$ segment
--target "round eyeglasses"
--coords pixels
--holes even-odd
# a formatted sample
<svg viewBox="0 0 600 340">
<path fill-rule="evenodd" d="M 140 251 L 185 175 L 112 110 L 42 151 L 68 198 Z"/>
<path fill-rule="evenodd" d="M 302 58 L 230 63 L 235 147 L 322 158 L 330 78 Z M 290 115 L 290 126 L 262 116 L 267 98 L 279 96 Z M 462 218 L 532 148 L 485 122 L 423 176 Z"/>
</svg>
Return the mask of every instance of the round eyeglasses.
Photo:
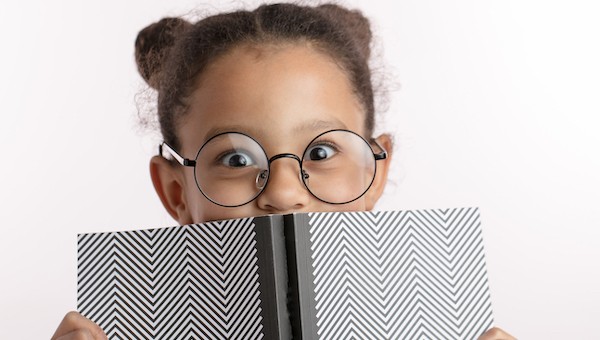
<svg viewBox="0 0 600 340">
<path fill-rule="evenodd" d="M 210 201 L 223 207 L 236 207 L 244 205 L 256 199 L 267 187 L 271 171 L 271 163 L 282 158 L 290 158 L 298 161 L 300 168 L 300 179 L 309 192 L 320 201 L 331 204 L 345 204 L 356 200 L 364 195 L 373 183 L 376 173 L 376 161 L 387 158 L 387 152 L 373 138 L 372 142 L 381 150 L 376 154 L 368 142 L 358 134 L 349 130 L 337 129 L 321 133 L 308 144 L 301 157 L 290 153 L 283 153 L 268 157 L 263 147 L 252 137 L 240 132 L 226 132 L 215 135 L 205 142 L 198 151 L 194 160 L 185 158 L 166 143 L 159 145 L 159 154 L 163 157 L 163 150 L 168 152 L 183 166 L 193 167 L 195 180 L 200 192 Z"/>
</svg>

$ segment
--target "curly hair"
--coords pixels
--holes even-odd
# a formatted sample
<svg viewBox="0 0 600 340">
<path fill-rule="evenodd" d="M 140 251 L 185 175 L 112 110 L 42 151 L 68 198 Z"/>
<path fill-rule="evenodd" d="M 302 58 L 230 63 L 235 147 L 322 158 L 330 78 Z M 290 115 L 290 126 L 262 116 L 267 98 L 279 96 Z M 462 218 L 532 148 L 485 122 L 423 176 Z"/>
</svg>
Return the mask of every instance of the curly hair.
<svg viewBox="0 0 600 340">
<path fill-rule="evenodd" d="M 350 10 L 334 4 L 325 4 L 314 7 L 289 4 L 271 4 L 261 6 L 251 12 L 243 10 L 210 16 L 193 24 L 181 18 L 165 18 L 148 26 L 139 32 L 135 44 L 135 54 L 139 72 L 150 87 L 158 90 L 158 120 L 164 141 L 175 147 L 180 147 L 176 132 L 177 121 L 187 112 L 189 97 L 194 90 L 196 80 L 208 65 L 234 48 L 243 44 L 263 44 L 306 43 L 331 57 L 347 75 L 355 93 L 365 109 L 365 127 L 369 135 L 373 133 L 375 109 L 371 71 L 369 67 L 370 47 L 372 35 L 369 21 L 358 10 Z"/>
</svg>

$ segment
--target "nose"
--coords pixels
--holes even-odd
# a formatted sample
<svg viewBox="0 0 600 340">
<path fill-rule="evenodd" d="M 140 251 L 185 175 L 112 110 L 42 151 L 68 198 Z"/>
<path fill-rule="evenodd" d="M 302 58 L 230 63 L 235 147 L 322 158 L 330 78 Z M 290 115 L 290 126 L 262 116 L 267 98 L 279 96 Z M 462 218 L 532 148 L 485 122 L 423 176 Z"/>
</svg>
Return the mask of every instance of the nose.
<svg viewBox="0 0 600 340">
<path fill-rule="evenodd" d="M 264 190 L 257 198 L 257 203 L 260 209 L 273 213 L 283 214 L 301 210 L 308 206 L 310 199 L 310 194 L 301 180 L 300 175 L 300 160 L 297 156 L 290 154 L 281 154 L 270 158 L 270 172 L 268 181 Z"/>
</svg>

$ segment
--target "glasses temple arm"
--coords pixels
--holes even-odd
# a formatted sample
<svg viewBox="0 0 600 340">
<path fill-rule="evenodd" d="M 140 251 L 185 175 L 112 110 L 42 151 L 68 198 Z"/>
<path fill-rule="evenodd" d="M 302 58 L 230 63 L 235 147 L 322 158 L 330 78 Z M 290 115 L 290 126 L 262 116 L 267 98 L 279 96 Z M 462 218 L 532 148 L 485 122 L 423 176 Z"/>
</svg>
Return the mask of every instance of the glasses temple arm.
<svg viewBox="0 0 600 340">
<path fill-rule="evenodd" d="M 183 157 L 169 145 L 165 142 L 164 142 L 160 144 L 159 145 L 159 155 L 164 158 L 163 150 L 166 150 L 172 157 L 176 159 L 178 163 L 184 166 L 194 167 L 196 163 L 194 160 L 191 160 Z"/>
<path fill-rule="evenodd" d="M 382 160 L 387 158 L 387 152 L 379 143 L 376 139 L 372 139 L 372 142 L 382 151 L 377 153 L 374 152 L 373 154 L 375 158 L 375 160 Z"/>
</svg>

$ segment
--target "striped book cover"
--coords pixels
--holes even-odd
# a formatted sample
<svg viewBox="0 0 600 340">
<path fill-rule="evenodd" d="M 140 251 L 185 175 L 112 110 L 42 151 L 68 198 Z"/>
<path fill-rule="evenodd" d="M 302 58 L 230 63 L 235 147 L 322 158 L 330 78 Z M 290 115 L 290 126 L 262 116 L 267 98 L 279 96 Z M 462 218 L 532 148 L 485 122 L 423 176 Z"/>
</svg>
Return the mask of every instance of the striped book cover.
<svg viewBox="0 0 600 340">
<path fill-rule="evenodd" d="M 238 219 L 175 227 L 121 232 L 79 234 L 78 239 L 78 311 L 100 325 L 112 339 L 475 339 L 492 326 L 493 320 L 486 269 L 479 212 L 477 208 L 368 212 L 302 213 Z"/>
</svg>

